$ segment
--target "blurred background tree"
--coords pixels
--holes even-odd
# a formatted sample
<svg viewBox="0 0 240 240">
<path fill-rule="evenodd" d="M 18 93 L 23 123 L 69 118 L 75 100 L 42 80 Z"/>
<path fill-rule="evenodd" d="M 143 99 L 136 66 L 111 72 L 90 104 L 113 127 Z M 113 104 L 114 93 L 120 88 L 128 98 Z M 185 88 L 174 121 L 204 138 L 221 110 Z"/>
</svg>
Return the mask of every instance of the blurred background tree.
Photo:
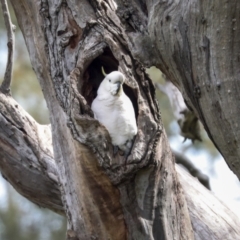
<svg viewBox="0 0 240 240">
<path fill-rule="evenodd" d="M 165 94 L 157 90 L 157 95 L 159 102 L 162 117 L 165 129 L 168 135 L 170 144 L 173 149 L 185 155 L 204 173 L 210 177 L 210 183 L 212 191 L 240 216 L 240 187 L 239 182 L 235 176 L 228 168 L 220 155 L 201 126 L 202 143 L 196 140 L 194 144 L 189 140 L 183 143 L 184 138 L 180 136 L 180 130 L 178 124 L 174 118 L 169 100 Z M 45 209 L 41 209 L 17 193 L 2 177 L 0 180 L 0 239 L 3 240 L 58 240 L 65 239 L 66 223 L 65 218 Z M 35 74 L 32 70 L 26 46 L 10 4 L 8 2 L 12 20 L 16 27 L 15 37 L 16 43 L 13 78 L 11 90 L 12 94 L 16 101 L 20 103 L 24 109 L 30 113 L 40 124 L 49 124 L 48 112 L 43 95 Z M 5 69 L 7 54 L 7 38 L 2 13 L 0 15 L 0 82 L 2 81 Z M 148 72 L 153 81 L 163 83 L 165 79 L 158 69 L 152 67 Z"/>
</svg>

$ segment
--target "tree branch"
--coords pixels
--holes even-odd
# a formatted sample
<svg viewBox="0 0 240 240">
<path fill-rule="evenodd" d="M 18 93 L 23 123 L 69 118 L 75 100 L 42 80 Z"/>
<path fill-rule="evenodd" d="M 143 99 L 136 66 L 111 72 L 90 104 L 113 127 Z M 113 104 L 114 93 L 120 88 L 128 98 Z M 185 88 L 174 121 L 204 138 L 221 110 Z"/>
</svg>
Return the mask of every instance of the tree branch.
<svg viewBox="0 0 240 240">
<path fill-rule="evenodd" d="M 65 214 L 63 208 L 61 197 L 60 184 L 57 177 L 57 167 L 53 155 L 51 137 L 51 130 L 49 126 L 42 126 L 36 123 L 12 98 L 0 93 L 0 167 L 3 175 L 13 186 L 18 192 L 39 206 L 48 208 L 63 215 Z M 177 170 L 181 183 L 183 187 L 189 210 L 192 223 L 194 229 L 195 239 L 208 240 L 210 236 L 214 235 L 216 240 L 221 240 L 223 236 L 228 236 L 228 239 L 236 239 L 240 235 L 239 220 L 230 210 L 211 193 L 185 171 L 177 166 Z"/>
<path fill-rule="evenodd" d="M 207 189 L 211 190 L 208 176 L 204 174 L 198 169 L 197 169 L 191 161 L 181 154 L 173 150 L 172 150 L 175 156 L 176 163 L 183 165 L 189 172 L 193 177 L 197 177 L 197 178 Z"/>
<path fill-rule="evenodd" d="M 3 13 L 5 24 L 7 30 L 7 34 L 8 44 L 7 42 L 8 50 L 8 55 L 4 79 L 0 87 L 0 91 L 5 94 L 10 94 L 10 87 L 12 79 L 13 68 L 13 64 L 14 46 L 15 45 L 14 32 L 15 26 L 12 24 L 8 7 L 7 2 L 6 0 L 1 0 L 2 11 Z"/>
<path fill-rule="evenodd" d="M 181 184 L 182 184 L 186 199 L 188 204 L 188 208 L 191 219 L 195 237 L 195 240 L 220 240 L 225 239 L 234 240 L 239 238 L 240 234 L 240 221 L 238 217 L 221 201 L 216 198 L 217 197 L 204 187 L 195 179 L 181 167 L 176 165 L 177 172 L 178 172 Z"/>
<path fill-rule="evenodd" d="M 51 134 L 51 130 L 50 126 L 44 126 L 37 124 L 33 118 L 28 114 L 9 96 L 0 93 L 0 166 L 3 177 L 8 180 L 11 184 L 19 193 L 38 205 L 42 207 L 48 208 L 60 214 L 64 214 L 59 187 L 56 165 L 53 156 Z"/>
<path fill-rule="evenodd" d="M 188 104 L 202 123 L 210 138 L 223 156 L 231 170 L 240 178 L 240 149 L 239 145 L 240 141 L 240 110 L 239 105 L 240 99 L 239 64 L 238 60 L 240 48 L 240 12 L 235 10 L 240 8 L 240 1 L 229 1 L 225 2 L 214 0 L 210 2 L 200 1 L 149 1 L 148 16 L 149 20 L 148 25 L 149 34 L 156 52 L 153 59 L 157 60 L 152 64 L 159 68 L 174 85 L 178 87 Z M 225 16 L 224 22 L 221 16 Z"/>
<path fill-rule="evenodd" d="M 144 239 L 174 238 L 179 239 L 193 239 L 192 229 L 184 197 L 175 171 L 173 158 L 163 131 L 153 87 L 151 81 L 145 76 L 143 67 L 133 56 L 135 42 L 130 43 L 127 34 L 137 37 L 143 32 L 147 36 L 147 21 L 136 5 L 136 1 L 130 6 L 124 1 L 118 1 L 118 7 L 105 4 L 105 1 L 39 1 L 37 5 L 24 0 L 16 1 L 12 0 L 18 20 L 26 40 L 32 63 L 42 87 L 49 108 L 52 127 L 54 153 L 62 186 L 61 190 L 64 206 L 69 222 L 70 230 L 74 230 L 78 238 L 83 239 L 95 238 L 104 239 L 124 239 L 128 236 L 140 236 Z M 111 161 L 105 160 L 117 160 L 112 157 L 109 136 L 104 128 L 93 118 L 89 109 L 96 90 L 101 80 L 101 75 L 96 74 L 96 79 L 92 74 L 92 69 L 97 69 L 104 60 L 109 69 L 121 69 L 127 77 L 126 84 L 135 104 L 139 131 L 126 168 L 118 168 L 121 162 L 116 163 L 117 167 L 109 169 L 113 166 Z M 117 180 L 111 182 L 105 173 L 112 179 Z M 111 183 L 118 183 L 118 188 Z M 134 230 L 132 223 L 136 225 Z"/>
</svg>

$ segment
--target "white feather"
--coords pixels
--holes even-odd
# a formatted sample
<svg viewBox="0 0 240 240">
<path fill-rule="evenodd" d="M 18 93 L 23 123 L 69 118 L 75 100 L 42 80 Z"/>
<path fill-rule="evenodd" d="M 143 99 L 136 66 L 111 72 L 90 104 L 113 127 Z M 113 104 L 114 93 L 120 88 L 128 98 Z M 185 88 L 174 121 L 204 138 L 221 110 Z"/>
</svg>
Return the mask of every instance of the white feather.
<svg viewBox="0 0 240 240">
<path fill-rule="evenodd" d="M 98 89 L 97 96 L 94 100 L 91 107 L 94 113 L 94 117 L 102 124 L 105 126 L 109 133 L 112 140 L 112 144 L 119 147 L 122 151 L 130 151 L 132 143 L 133 138 L 137 133 L 137 128 L 135 114 L 133 106 L 131 101 L 128 97 L 124 92 L 122 86 L 124 82 L 124 75 L 118 71 L 114 71 L 107 75 L 101 83 Z"/>
</svg>

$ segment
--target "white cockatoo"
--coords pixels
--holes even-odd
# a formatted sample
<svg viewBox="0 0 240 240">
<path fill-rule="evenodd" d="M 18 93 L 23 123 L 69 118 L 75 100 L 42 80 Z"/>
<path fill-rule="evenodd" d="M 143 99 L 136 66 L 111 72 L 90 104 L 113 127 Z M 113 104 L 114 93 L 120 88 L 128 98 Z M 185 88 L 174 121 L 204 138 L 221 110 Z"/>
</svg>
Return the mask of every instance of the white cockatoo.
<svg viewBox="0 0 240 240">
<path fill-rule="evenodd" d="M 99 122 L 105 126 L 109 133 L 114 147 L 114 154 L 118 148 L 124 152 L 126 159 L 129 154 L 131 150 L 134 138 L 137 133 L 137 127 L 134 109 L 131 101 L 128 96 L 124 93 L 123 89 L 123 85 L 125 78 L 123 74 L 118 71 L 114 71 L 106 75 L 102 67 L 103 74 L 105 77 L 99 87 L 97 92 L 97 96 L 92 103 L 91 108 L 94 113 L 94 118 L 98 120 Z"/>
</svg>

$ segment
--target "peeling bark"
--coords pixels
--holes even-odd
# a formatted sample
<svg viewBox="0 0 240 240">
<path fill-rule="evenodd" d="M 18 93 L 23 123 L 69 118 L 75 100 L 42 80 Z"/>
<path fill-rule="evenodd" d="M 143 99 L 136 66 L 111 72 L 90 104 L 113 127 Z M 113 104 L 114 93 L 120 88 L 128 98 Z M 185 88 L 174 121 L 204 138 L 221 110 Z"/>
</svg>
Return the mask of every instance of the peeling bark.
<svg viewBox="0 0 240 240">
<path fill-rule="evenodd" d="M 173 75 L 177 83 L 177 76 L 190 81 L 193 75 L 185 19 L 180 18 L 178 26 L 183 45 L 175 46 L 174 55 L 163 55 L 170 47 L 163 38 L 159 39 L 162 28 L 153 28 L 154 24 L 161 25 L 160 20 L 165 16 L 165 21 L 169 22 L 173 16 L 166 15 L 164 6 L 169 2 L 155 1 L 100 1 L 90 0 L 74 1 L 38 0 L 34 2 L 27 0 L 11 1 L 28 48 L 32 65 L 40 82 L 49 109 L 52 130 L 54 159 L 57 167 L 58 188 L 53 190 L 60 191 L 61 198 L 68 221 L 68 238 L 89 239 L 194 239 L 192 226 L 183 192 L 174 167 L 174 160 L 163 129 L 155 94 L 154 86 L 146 74 L 142 62 L 147 66 L 155 63 L 162 68 L 170 80 Z M 100 70 L 103 65 L 107 73 L 118 69 L 125 74 L 127 80 L 124 90 L 133 103 L 137 119 L 138 131 L 131 153 L 125 165 L 123 156 L 114 157 L 108 132 L 93 116 L 90 106 L 103 77 Z M 52 180 L 54 187 L 56 183 L 56 172 L 43 176 L 41 170 L 42 164 L 49 164 L 52 160 L 39 157 L 40 164 L 34 165 L 34 170 L 40 175 L 43 186 Z M 199 84 L 193 84 L 195 110 L 198 109 L 201 90 Z M 40 201 L 53 210 L 61 210 L 58 196 L 56 207 L 45 200 L 45 190 Z M 172 73 L 167 64 L 173 56 L 178 74 Z M 173 6 L 179 3 L 182 10 L 194 3 L 189 3 L 173 1 Z M 36 144 L 42 145 L 41 140 L 26 143 L 34 150 Z M 15 186 L 22 190 L 27 197 L 31 198 L 21 186 L 16 181 Z M 24 143 L 24 132 L 19 132 L 20 140 Z M 39 125 L 34 126 L 38 134 Z M 164 49 L 158 40 L 164 42 Z M 10 169 L 7 175 L 12 179 Z M 43 154 L 49 151 L 44 148 Z M 11 145 L 11 141 L 6 148 Z"/>
</svg>

